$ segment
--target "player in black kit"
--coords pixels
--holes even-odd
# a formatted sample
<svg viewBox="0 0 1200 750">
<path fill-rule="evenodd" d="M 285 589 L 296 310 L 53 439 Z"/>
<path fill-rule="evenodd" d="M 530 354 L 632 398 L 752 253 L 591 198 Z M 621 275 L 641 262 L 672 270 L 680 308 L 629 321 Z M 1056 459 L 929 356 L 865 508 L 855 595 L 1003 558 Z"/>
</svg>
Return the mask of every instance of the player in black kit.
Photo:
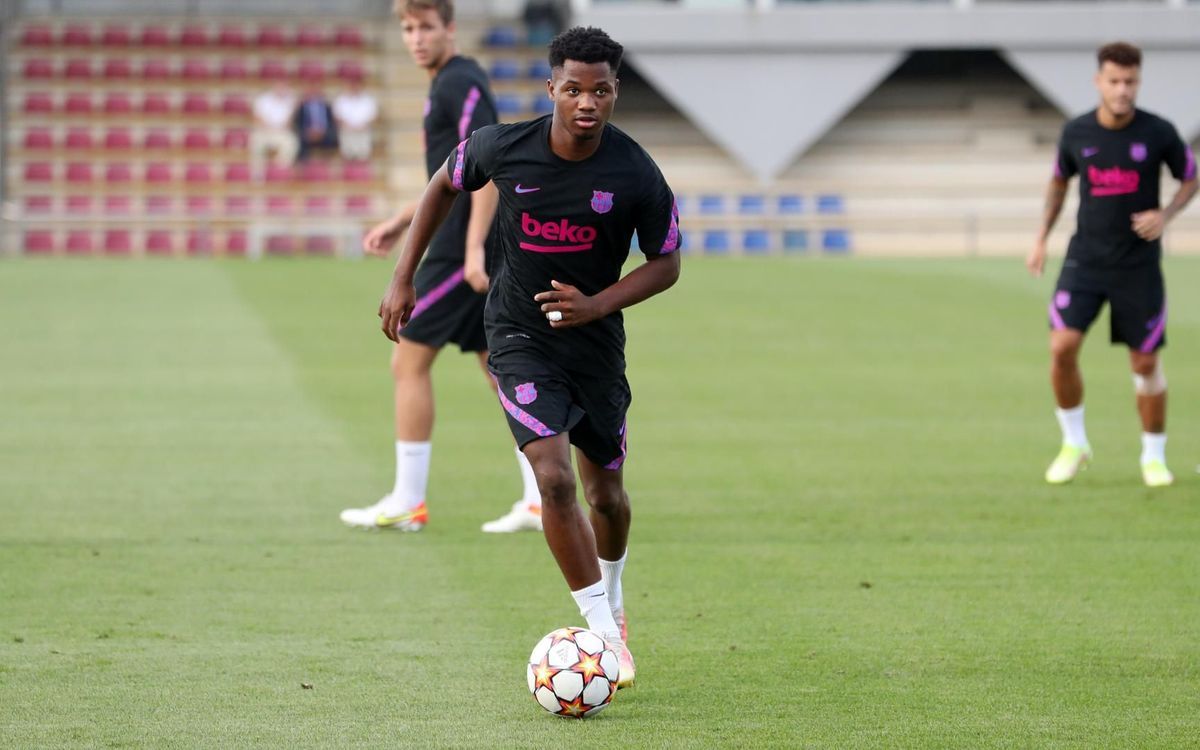
<svg viewBox="0 0 1200 750">
<path fill-rule="evenodd" d="M 599 29 L 577 27 L 560 34 L 550 45 L 551 78 L 547 83 L 554 114 L 533 121 L 483 128 L 458 145 L 423 194 L 406 244 L 380 309 L 384 334 L 395 340 L 408 323 L 416 300 L 411 281 L 425 243 L 460 192 L 476 190 L 491 180 L 500 192 L 494 241 L 500 252 L 485 312 L 490 364 L 512 432 L 533 466 L 542 496 L 544 531 L 550 548 L 589 627 L 612 644 L 621 661 L 620 686 L 632 684 L 635 667 L 625 644 L 627 635 L 620 582 L 630 521 L 630 505 L 623 483 L 630 390 L 625 377 L 623 309 L 672 287 L 680 273 L 678 217 L 672 192 L 654 162 L 638 144 L 608 122 L 616 100 L 622 48 Z M 624 276 L 620 275 L 635 230 L 646 262 Z M 591 523 L 577 504 L 570 446 L 574 446 Z"/>
<path fill-rule="evenodd" d="M 1165 225 L 1183 209 L 1197 191 L 1197 169 L 1194 155 L 1168 121 L 1134 106 L 1140 81 L 1141 51 L 1127 43 L 1111 43 L 1098 50 L 1099 70 L 1094 81 L 1100 94 L 1100 107 L 1067 123 L 1062 133 L 1053 177 L 1048 187 L 1042 231 L 1026 262 L 1029 272 L 1040 276 L 1046 259 L 1046 240 L 1062 208 L 1069 178 L 1078 174 L 1080 185 L 1078 219 L 1049 308 L 1052 359 L 1051 378 L 1063 440 L 1062 449 L 1044 476 L 1052 485 L 1070 482 L 1092 457 L 1084 426 L 1082 379 L 1077 357 L 1086 333 L 1106 300 L 1111 308 L 1111 342 L 1128 346 L 1138 409 L 1143 427 L 1141 465 L 1145 485 L 1155 487 L 1170 485 L 1174 480 L 1165 463 L 1166 382 L 1158 351 L 1165 343 L 1167 310 L 1161 266 L 1161 238 Z M 1166 208 L 1160 208 L 1160 175 L 1163 164 L 1182 185 Z"/>
<path fill-rule="evenodd" d="M 426 489 L 430 463 L 434 408 L 431 367 L 442 348 L 454 342 L 463 351 L 476 354 L 485 366 L 487 353 L 483 325 L 484 294 L 488 287 L 484 247 L 495 211 L 496 192 L 492 187 L 457 199 L 441 229 L 429 239 L 427 257 L 416 274 L 415 285 L 419 295 L 411 322 L 393 348 L 391 365 L 394 381 L 396 473 L 393 489 L 370 507 L 344 509 L 340 519 L 351 527 L 419 531 L 427 523 Z M 498 122 L 486 74 L 474 60 L 456 54 L 452 0 L 397 0 L 395 8 L 401 19 L 404 41 L 415 63 L 429 72 L 431 81 L 423 123 L 426 164 L 429 176 L 441 169 L 447 153 L 475 129 Z M 503 517 L 483 525 L 483 531 L 504 532 L 541 529 L 541 503 L 532 469 L 523 453 L 515 451 L 525 486 L 523 495 Z M 364 239 L 364 249 L 370 254 L 385 255 L 413 221 L 415 202 L 372 229 Z"/>
</svg>

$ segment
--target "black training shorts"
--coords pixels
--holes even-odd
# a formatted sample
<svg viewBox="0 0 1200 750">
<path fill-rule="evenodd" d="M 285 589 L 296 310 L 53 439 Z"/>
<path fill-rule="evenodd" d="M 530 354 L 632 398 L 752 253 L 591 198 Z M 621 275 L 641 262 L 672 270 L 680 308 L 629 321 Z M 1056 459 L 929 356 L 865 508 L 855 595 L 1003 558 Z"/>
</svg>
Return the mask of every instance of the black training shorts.
<svg viewBox="0 0 1200 750">
<path fill-rule="evenodd" d="M 1099 313 L 1105 301 L 1109 302 L 1111 323 L 1110 339 L 1113 344 L 1125 344 L 1131 349 L 1146 353 L 1154 352 L 1165 345 L 1166 305 L 1164 282 L 1160 267 L 1155 265 L 1100 272 L 1087 272 L 1064 267 L 1048 309 L 1051 329 L 1071 328 L 1086 332 Z"/>
<path fill-rule="evenodd" d="M 408 323 L 399 333 L 404 339 L 439 349 L 450 343 L 456 343 L 463 352 L 485 351 L 487 347 L 483 324 L 483 312 L 486 296 L 475 292 L 464 279 L 464 272 L 462 263 L 434 261 L 421 264 L 414 281 L 417 301 Z"/>
</svg>

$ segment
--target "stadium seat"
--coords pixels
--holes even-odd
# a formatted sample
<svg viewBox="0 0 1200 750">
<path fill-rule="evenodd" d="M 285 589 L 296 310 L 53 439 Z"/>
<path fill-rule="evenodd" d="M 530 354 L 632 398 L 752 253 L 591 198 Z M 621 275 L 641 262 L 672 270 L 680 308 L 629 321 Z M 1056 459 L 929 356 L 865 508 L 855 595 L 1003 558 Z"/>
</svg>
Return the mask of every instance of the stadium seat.
<svg viewBox="0 0 1200 750">
<path fill-rule="evenodd" d="M 208 115 L 211 111 L 211 104 L 206 93 L 198 92 L 190 92 L 185 94 L 182 106 L 182 113 L 192 115 Z"/>
<path fill-rule="evenodd" d="M 303 211 L 305 216 L 328 216 L 333 214 L 333 201 L 331 196 L 325 195 L 315 195 L 304 198 Z"/>
<path fill-rule="evenodd" d="M 52 30 L 49 26 L 36 25 L 32 25 L 24 28 L 20 38 L 20 42 L 21 46 L 30 47 L 49 47 L 54 46 L 55 42 Z"/>
<path fill-rule="evenodd" d="M 90 93 L 80 92 L 72 92 L 67 94 L 63 108 L 66 113 L 76 115 L 92 114 L 93 109 L 92 97 Z"/>
<path fill-rule="evenodd" d="M 132 197 L 125 195 L 106 195 L 103 200 L 103 212 L 105 216 L 127 216 L 133 214 L 133 204 Z"/>
<path fill-rule="evenodd" d="M 148 25 L 143 27 L 139 39 L 140 46 L 145 47 L 168 47 L 171 43 L 171 37 L 169 32 L 166 27 L 158 25 Z"/>
<path fill-rule="evenodd" d="M 288 45 L 288 41 L 287 37 L 281 28 L 273 25 L 263 25 L 259 27 L 256 37 L 256 47 L 282 48 Z"/>
<path fill-rule="evenodd" d="M 340 26 L 335 29 L 333 40 L 333 44 L 338 47 L 355 48 L 360 48 L 364 46 L 364 39 L 362 33 L 357 27 L 349 26 Z"/>
<path fill-rule="evenodd" d="M 293 255 L 296 251 L 296 241 L 294 237 L 290 235 L 270 235 L 265 238 L 264 245 L 265 253 L 271 255 Z"/>
<path fill-rule="evenodd" d="M 261 61 L 258 71 L 258 77 L 263 80 L 268 81 L 272 81 L 284 79 L 288 77 L 288 73 L 287 68 L 282 60 L 270 58 L 266 58 Z"/>
<path fill-rule="evenodd" d="M 228 183 L 249 183 L 252 178 L 250 164 L 241 162 L 231 162 L 226 164 L 224 174 L 224 181 Z"/>
<path fill-rule="evenodd" d="M 483 42 L 485 46 L 495 48 L 511 48 L 516 47 L 519 43 L 519 34 L 516 29 L 506 26 L 491 26 L 485 33 Z"/>
<path fill-rule="evenodd" d="M 22 70 L 22 77 L 28 80 L 41 80 L 50 79 L 55 76 L 54 66 L 52 60 L 41 58 L 32 58 L 25 61 Z"/>
<path fill-rule="evenodd" d="M 34 150 L 50 149 L 54 147 L 54 134 L 49 128 L 41 127 L 29 127 L 25 133 L 23 143 L 24 148 Z"/>
<path fill-rule="evenodd" d="M 125 162 L 114 162 L 106 165 L 105 170 L 105 182 L 110 185 L 131 182 L 133 178 L 133 171 L 131 165 Z"/>
<path fill-rule="evenodd" d="M 771 247 L 770 240 L 770 233 L 764 229 L 748 229 L 743 232 L 742 237 L 742 248 L 745 253 L 754 255 L 765 254 L 770 251 Z"/>
<path fill-rule="evenodd" d="M 264 178 L 266 182 L 271 183 L 291 182 L 294 178 L 294 171 L 292 167 L 287 165 L 281 165 L 273 163 L 269 163 L 265 169 Z"/>
<path fill-rule="evenodd" d="M 171 164 L 167 162 L 149 162 L 145 164 L 144 177 L 145 182 L 153 184 L 160 184 L 172 182 L 173 177 Z"/>
<path fill-rule="evenodd" d="M 360 182 L 369 181 L 374 178 L 371 166 L 369 162 L 361 161 L 348 161 L 343 164 L 342 173 L 343 180 L 349 182 Z"/>
<path fill-rule="evenodd" d="M 338 79 L 345 81 L 362 81 L 365 77 L 365 71 L 361 63 L 356 60 L 342 60 L 337 63 L 335 71 Z"/>
<path fill-rule="evenodd" d="M 185 131 L 183 142 L 184 149 L 208 149 L 212 148 L 212 141 L 208 129 L 190 128 Z"/>
<path fill-rule="evenodd" d="M 240 94 L 227 94 L 222 101 L 222 112 L 227 115 L 242 115 L 247 116 L 251 114 L 252 110 L 252 106 L 249 100 L 244 96 Z"/>
<path fill-rule="evenodd" d="M 234 58 L 228 58 L 221 61 L 219 67 L 218 76 L 223 80 L 228 81 L 243 80 L 247 78 L 249 74 L 247 66 L 243 60 Z"/>
<path fill-rule="evenodd" d="M 253 209 L 253 200 L 252 196 L 246 195 L 226 195 L 224 201 L 224 213 L 228 216 L 246 216 L 250 215 Z"/>
<path fill-rule="evenodd" d="M 312 82 L 321 81 L 325 76 L 326 72 L 324 64 L 320 60 L 310 59 L 305 59 L 300 62 L 296 69 L 296 77 L 300 80 L 306 82 Z"/>
<path fill-rule="evenodd" d="M 102 31 L 100 41 L 101 45 L 107 47 L 127 47 L 133 45 L 133 35 L 128 26 L 111 23 L 104 26 Z"/>
<path fill-rule="evenodd" d="M 90 59 L 84 58 L 73 58 L 66 61 L 63 68 L 63 78 L 70 80 L 87 80 L 93 77 L 92 63 Z"/>
<path fill-rule="evenodd" d="M 521 73 L 519 61 L 501 58 L 493 61 L 488 71 L 489 77 L 494 81 L 511 81 L 519 78 Z"/>
<path fill-rule="evenodd" d="M 265 212 L 269 215 L 275 217 L 285 217 L 295 215 L 296 207 L 294 199 L 288 195 L 271 195 L 266 198 L 264 206 Z"/>
<path fill-rule="evenodd" d="M 245 256 L 247 249 L 247 233 L 243 230 L 231 230 L 225 234 L 224 251 L 226 255 Z"/>
<path fill-rule="evenodd" d="M 328 256 L 334 255 L 336 251 L 336 241 L 335 237 L 328 235 L 309 235 L 304 238 L 303 249 L 305 254 L 309 255 Z"/>
<path fill-rule="evenodd" d="M 52 253 L 55 245 L 53 232 L 50 230 L 27 230 L 24 235 L 23 249 L 26 254 L 45 254 Z"/>
<path fill-rule="evenodd" d="M 507 93 L 496 94 L 495 100 L 497 113 L 500 117 L 520 115 L 526 111 L 526 107 L 521 97 L 515 94 Z"/>
<path fill-rule="evenodd" d="M 190 229 L 187 234 L 186 247 L 186 252 L 190 255 L 210 255 L 213 250 L 213 237 L 211 231 L 204 229 Z"/>
<path fill-rule="evenodd" d="M 804 211 L 804 204 L 802 196 L 795 194 L 781 194 L 777 197 L 776 208 L 777 214 L 791 215 L 802 214 Z"/>
<path fill-rule="evenodd" d="M 46 92 L 31 92 L 26 94 L 22 107 L 24 114 L 48 114 L 54 111 L 54 101 L 52 95 Z M 90 96 L 88 100 L 90 106 Z"/>
<path fill-rule="evenodd" d="M 551 69 L 548 61 L 539 58 L 530 62 L 526 75 L 527 78 L 534 81 L 543 82 L 551 77 Z"/>
<path fill-rule="evenodd" d="M 141 77 L 146 80 L 165 80 L 172 77 L 172 72 L 170 63 L 167 59 L 159 58 L 145 58 L 142 64 L 141 73 Z"/>
<path fill-rule="evenodd" d="M 102 107 L 105 114 L 110 115 L 124 115 L 132 113 L 134 110 L 133 100 L 130 94 L 125 92 L 109 92 L 104 98 Z"/>
<path fill-rule="evenodd" d="M 200 216 L 211 215 L 213 212 L 213 200 L 211 196 L 205 195 L 192 195 L 186 197 L 184 207 L 186 213 L 190 216 Z"/>
<path fill-rule="evenodd" d="M 53 165 L 49 162 L 29 162 L 25 164 L 24 173 L 24 181 L 29 182 L 49 182 L 54 180 L 54 172 Z"/>
<path fill-rule="evenodd" d="M 151 229 L 146 232 L 144 243 L 144 250 L 147 255 L 173 255 L 175 238 L 174 234 L 171 230 L 159 229 Z"/>
<path fill-rule="evenodd" d="M 782 233 L 782 241 L 784 252 L 804 252 L 808 250 L 808 231 L 801 229 L 785 229 Z"/>
<path fill-rule="evenodd" d="M 210 45 L 210 40 L 208 28 L 204 26 L 195 24 L 190 24 L 181 28 L 179 33 L 178 42 L 182 47 L 204 47 Z"/>
<path fill-rule="evenodd" d="M 173 197 L 169 195 L 149 195 L 145 197 L 144 208 L 146 214 L 157 216 L 169 215 L 174 213 L 175 206 L 175 202 Z"/>
<path fill-rule="evenodd" d="M 65 243 L 65 249 L 68 254 L 91 254 L 94 250 L 94 239 L 90 230 L 75 229 L 68 231 Z"/>
<path fill-rule="evenodd" d="M 126 229 L 108 229 L 104 231 L 103 242 L 103 253 L 111 255 L 127 255 L 131 253 L 133 244 L 130 230 Z"/>
<path fill-rule="evenodd" d="M 535 115 L 539 116 L 553 113 L 554 102 L 547 97 L 544 92 L 534 93 L 530 103 L 530 109 Z"/>
<path fill-rule="evenodd" d="M 92 30 L 90 26 L 81 24 L 69 24 L 63 30 L 60 40 L 60 45 L 71 47 L 83 47 L 92 46 L 94 42 Z"/>
<path fill-rule="evenodd" d="M 707 254 L 727 254 L 730 248 L 729 231 L 722 229 L 713 229 L 704 232 L 703 250 Z"/>
<path fill-rule="evenodd" d="M 717 215 L 722 215 L 726 213 L 725 200 L 723 195 L 711 194 L 700 195 L 699 202 L 699 211 L 701 215 L 706 215 L 710 216 Z"/>
<path fill-rule="evenodd" d="M 143 148 L 148 149 L 169 149 L 173 147 L 171 133 L 167 130 L 159 128 L 146 129 L 143 140 Z"/>
<path fill-rule="evenodd" d="M 299 168 L 299 175 L 301 180 L 308 182 L 327 182 L 333 180 L 333 169 L 329 162 L 322 160 L 311 160 L 301 164 Z"/>
<path fill-rule="evenodd" d="M 319 47 L 326 44 L 327 40 L 321 28 L 314 26 L 303 26 L 296 30 L 295 45 L 299 47 Z"/>
<path fill-rule="evenodd" d="M 207 60 L 203 58 L 190 58 L 183 61 L 180 70 L 180 75 L 184 80 L 193 82 L 207 80 L 213 77 L 213 73 Z"/>
<path fill-rule="evenodd" d="M 372 200 L 370 195 L 353 194 L 345 197 L 344 208 L 346 213 L 355 216 L 365 216 L 371 214 L 373 210 Z"/>
<path fill-rule="evenodd" d="M 114 127 L 107 130 L 104 137 L 104 148 L 111 150 L 127 150 L 133 148 L 133 138 L 131 130 L 125 127 Z"/>
<path fill-rule="evenodd" d="M 194 184 L 206 184 L 212 182 L 213 177 L 210 164 L 206 162 L 190 162 L 185 166 L 184 175 L 184 179 L 185 183 Z"/>
<path fill-rule="evenodd" d="M 822 194 L 817 196 L 816 201 L 816 209 L 819 214 L 840 214 L 844 213 L 845 208 L 843 199 L 841 195 L 831 194 Z"/>
<path fill-rule="evenodd" d="M 756 194 L 744 194 L 739 196 L 738 201 L 738 213 L 742 215 L 761 215 L 765 213 L 766 205 L 766 200 L 765 196 Z"/>
<path fill-rule="evenodd" d="M 94 198 L 90 195 L 67 195 L 64 201 L 64 208 L 66 213 L 71 216 L 89 216 L 93 213 L 94 207 Z"/>
<path fill-rule="evenodd" d="M 831 254 L 839 254 L 848 253 L 851 249 L 850 234 L 848 230 L 842 229 L 827 229 L 822 232 L 822 250 Z"/>
<path fill-rule="evenodd" d="M 223 25 L 218 32 L 217 43 L 220 46 L 230 48 L 241 48 L 246 46 L 248 41 L 244 28 L 240 26 L 228 25 Z"/>
<path fill-rule="evenodd" d="M 132 78 L 133 74 L 132 63 L 128 58 L 109 58 L 105 60 L 102 71 L 102 75 L 105 79 L 112 80 L 120 80 Z"/>
<path fill-rule="evenodd" d="M 26 195 L 23 201 L 23 212 L 26 214 L 35 214 L 37 215 L 50 213 L 53 209 L 54 197 L 47 195 Z"/>
<path fill-rule="evenodd" d="M 167 94 L 160 92 L 145 92 L 143 100 L 141 110 L 143 114 L 152 115 L 163 115 L 171 112 L 171 103 Z"/>
<path fill-rule="evenodd" d="M 68 183 L 82 184 L 83 183 L 92 183 L 94 176 L 93 168 L 91 162 L 69 162 L 66 167 L 65 178 Z"/>
<path fill-rule="evenodd" d="M 245 128 L 229 128 L 224 132 L 222 144 L 224 148 L 232 150 L 243 150 L 248 148 L 249 134 L 249 130 Z"/>
</svg>

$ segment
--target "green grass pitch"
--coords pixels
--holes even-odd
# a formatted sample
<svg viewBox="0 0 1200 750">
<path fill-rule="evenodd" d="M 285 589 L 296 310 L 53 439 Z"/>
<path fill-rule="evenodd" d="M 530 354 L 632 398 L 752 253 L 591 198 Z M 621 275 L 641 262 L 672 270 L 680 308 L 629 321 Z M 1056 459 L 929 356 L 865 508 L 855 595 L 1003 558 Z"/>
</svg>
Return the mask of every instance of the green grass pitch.
<svg viewBox="0 0 1200 750">
<path fill-rule="evenodd" d="M 391 484 L 392 458 L 388 348 L 374 313 L 389 270 L 385 263 L 12 261 L 0 262 L 0 748 L 424 747 L 1065 748 L 1195 747 L 1200 735 L 1200 340 L 1200 259 L 1169 259 L 1170 462 L 1179 480 L 1169 491 L 1144 490 L 1138 472 L 1139 433 L 1124 352 L 1109 346 L 1103 317 L 1083 355 L 1095 464 L 1071 487 L 1049 488 L 1039 479 L 1059 440 L 1047 380 L 1045 307 L 1053 279 L 1029 280 L 1018 260 L 691 259 L 678 287 L 630 312 L 632 546 L 625 580 L 639 682 L 596 719 L 577 723 L 549 717 L 526 694 L 524 659 L 544 632 L 580 619 L 539 535 L 485 536 L 478 527 L 515 500 L 519 479 L 500 410 L 470 358 L 448 351 L 437 366 L 438 413 L 430 494 L 431 525 L 419 535 L 354 533 L 338 523 L 340 508 L 373 502 Z"/>
</svg>

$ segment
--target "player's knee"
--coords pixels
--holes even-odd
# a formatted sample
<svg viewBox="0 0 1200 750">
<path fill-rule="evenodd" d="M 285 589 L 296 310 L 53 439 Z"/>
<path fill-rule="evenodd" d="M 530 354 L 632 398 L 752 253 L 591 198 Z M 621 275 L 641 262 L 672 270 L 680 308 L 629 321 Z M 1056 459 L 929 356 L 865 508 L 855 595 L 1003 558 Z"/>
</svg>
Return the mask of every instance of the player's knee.
<svg viewBox="0 0 1200 750">
<path fill-rule="evenodd" d="M 1160 360 L 1156 357 L 1135 357 L 1132 363 L 1135 392 L 1139 395 L 1152 396 L 1159 395 L 1167 391 L 1167 382 Z"/>
<path fill-rule="evenodd" d="M 584 490 L 585 497 L 590 507 L 603 515 L 610 515 L 619 512 L 623 509 L 628 508 L 629 498 L 623 487 L 611 482 L 593 482 L 585 485 Z"/>
<path fill-rule="evenodd" d="M 1056 339 L 1052 340 L 1050 349 L 1052 360 L 1055 366 L 1060 367 L 1074 367 L 1078 362 L 1079 343 L 1068 339 Z"/>
<path fill-rule="evenodd" d="M 544 504 L 569 503 L 575 502 L 575 481 L 574 474 L 569 465 L 551 464 L 534 465 L 534 471 L 540 493 Z"/>
</svg>

